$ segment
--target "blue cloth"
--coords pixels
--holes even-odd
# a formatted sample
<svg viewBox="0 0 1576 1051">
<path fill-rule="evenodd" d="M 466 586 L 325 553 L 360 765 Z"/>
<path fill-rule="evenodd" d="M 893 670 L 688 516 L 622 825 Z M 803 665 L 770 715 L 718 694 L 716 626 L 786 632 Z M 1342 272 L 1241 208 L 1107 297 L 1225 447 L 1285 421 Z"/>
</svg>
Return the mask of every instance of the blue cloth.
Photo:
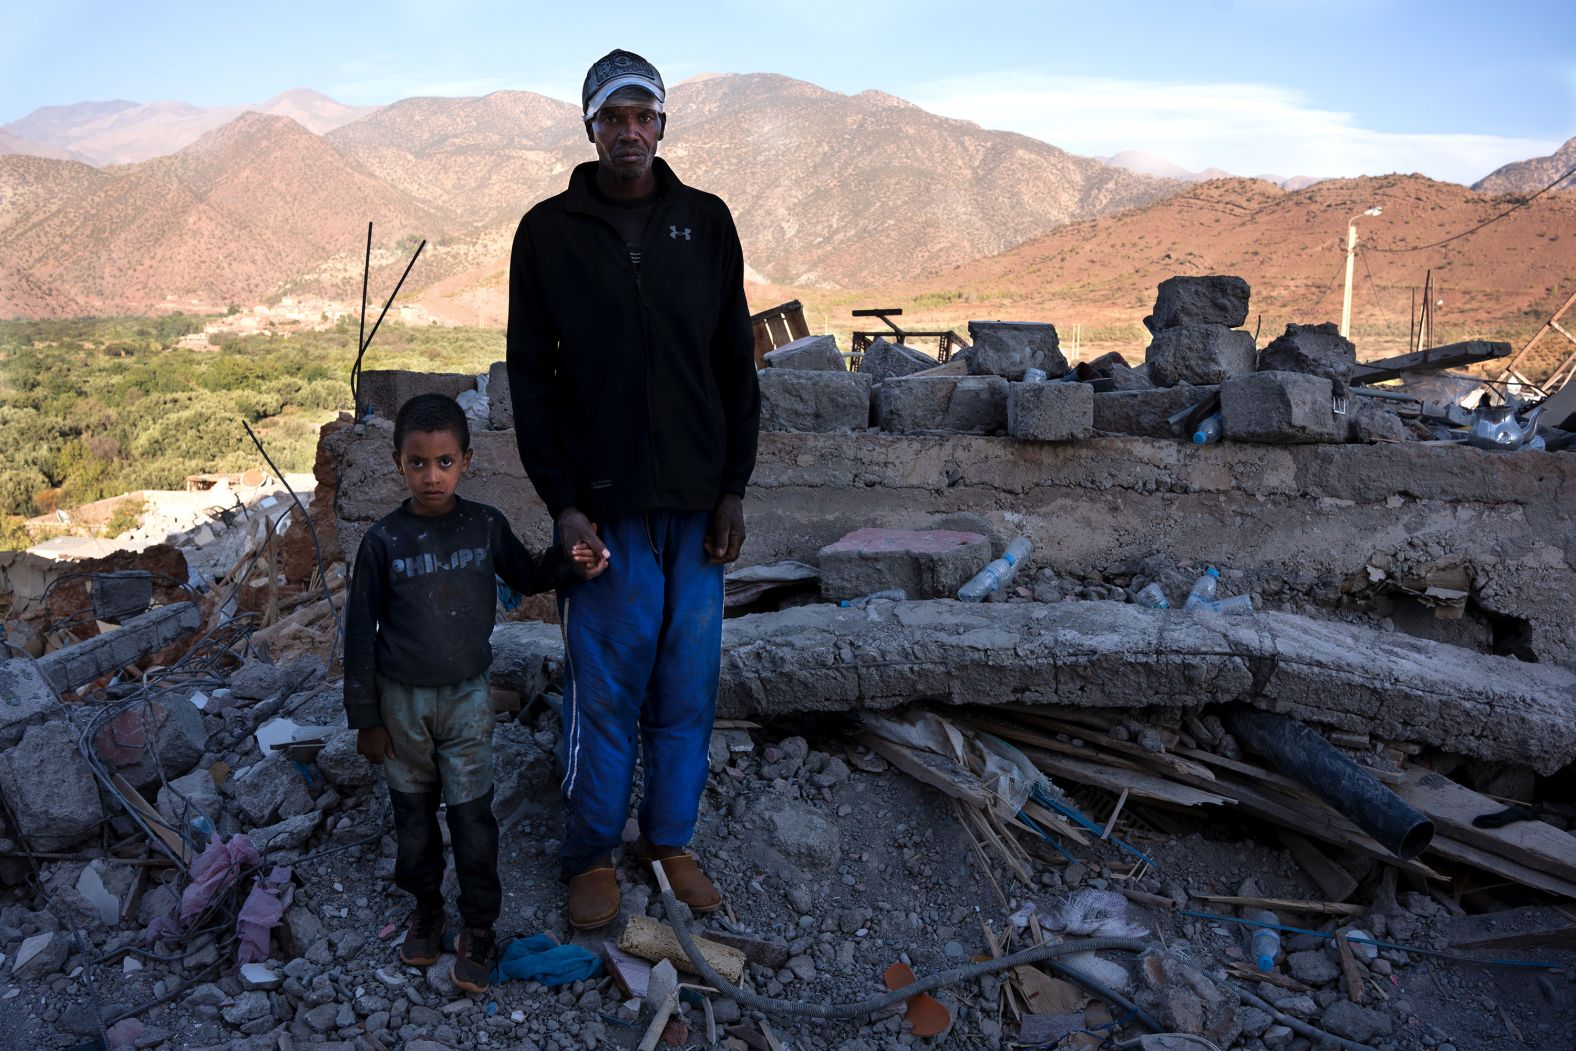
<svg viewBox="0 0 1576 1051">
<path fill-rule="evenodd" d="M 672 847 L 687 846 L 694 830 L 699 803 L 708 775 L 708 749 L 719 683 L 724 566 L 708 564 L 703 542 L 711 522 L 711 512 L 648 511 L 599 522 L 599 534 L 612 557 L 607 571 L 591 581 L 577 581 L 559 591 L 558 603 L 566 647 L 564 706 L 565 769 L 561 788 L 567 814 L 561 861 L 566 877 L 577 874 L 620 845 L 633 787 L 638 745 L 644 772 L 644 789 L 638 815 L 641 832 L 651 843 Z"/>
<path fill-rule="evenodd" d="M 492 981 L 498 983 L 511 979 L 536 980 L 549 989 L 598 976 L 603 968 L 600 958 L 580 946 L 559 944 L 547 934 L 539 934 L 526 938 L 518 938 L 510 941 L 493 968 Z"/>
</svg>

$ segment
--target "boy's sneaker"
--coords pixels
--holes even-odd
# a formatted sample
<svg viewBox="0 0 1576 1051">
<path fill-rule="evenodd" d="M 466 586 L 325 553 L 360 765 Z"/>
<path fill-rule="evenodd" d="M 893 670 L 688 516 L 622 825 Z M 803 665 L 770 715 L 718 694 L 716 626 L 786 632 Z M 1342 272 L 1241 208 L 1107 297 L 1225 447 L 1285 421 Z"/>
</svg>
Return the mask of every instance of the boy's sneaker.
<svg viewBox="0 0 1576 1051">
<path fill-rule="evenodd" d="M 491 928 L 472 928 L 466 927 L 458 934 L 455 946 L 455 960 L 452 977 L 453 984 L 463 991 L 474 994 L 482 993 L 489 987 L 496 947 L 495 935 Z"/>
<path fill-rule="evenodd" d="M 423 967 L 433 964 L 440 954 L 445 926 L 445 913 L 442 907 L 429 909 L 418 906 L 413 913 L 410 925 L 399 951 L 399 959 L 407 965 Z"/>
</svg>

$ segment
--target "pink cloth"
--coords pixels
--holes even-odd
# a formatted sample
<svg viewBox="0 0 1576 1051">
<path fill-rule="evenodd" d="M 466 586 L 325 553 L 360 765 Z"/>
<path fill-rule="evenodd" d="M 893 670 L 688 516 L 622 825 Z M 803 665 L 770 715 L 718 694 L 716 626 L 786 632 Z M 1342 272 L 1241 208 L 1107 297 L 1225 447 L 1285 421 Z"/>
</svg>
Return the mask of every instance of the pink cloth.
<svg viewBox="0 0 1576 1051">
<path fill-rule="evenodd" d="M 284 908 L 280 898 L 281 891 L 290 878 L 291 868 L 277 865 L 265 880 L 259 877 L 243 905 L 238 918 L 239 945 L 236 962 L 243 964 L 265 960 L 269 954 L 270 931 L 281 921 Z"/>
<path fill-rule="evenodd" d="M 193 863 L 189 871 L 190 881 L 181 898 L 179 914 L 180 921 L 184 924 L 202 912 L 219 892 L 234 883 L 245 869 L 259 862 L 258 852 L 245 834 L 236 834 L 223 843 L 215 836 L 200 856 Z"/>
</svg>

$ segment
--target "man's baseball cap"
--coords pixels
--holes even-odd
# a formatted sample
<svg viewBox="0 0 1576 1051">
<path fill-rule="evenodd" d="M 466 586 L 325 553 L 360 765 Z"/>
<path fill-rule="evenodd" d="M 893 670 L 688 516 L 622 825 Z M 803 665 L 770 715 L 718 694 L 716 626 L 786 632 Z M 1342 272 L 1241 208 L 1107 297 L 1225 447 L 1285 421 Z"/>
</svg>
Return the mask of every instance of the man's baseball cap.
<svg viewBox="0 0 1576 1051">
<path fill-rule="evenodd" d="M 654 100 L 653 106 L 660 114 L 665 98 L 665 88 L 661 77 L 656 68 L 639 55 L 620 49 L 615 49 L 592 65 L 586 76 L 582 90 L 583 118 L 589 121 L 613 93 L 625 88 L 636 88 L 652 96 Z"/>
</svg>

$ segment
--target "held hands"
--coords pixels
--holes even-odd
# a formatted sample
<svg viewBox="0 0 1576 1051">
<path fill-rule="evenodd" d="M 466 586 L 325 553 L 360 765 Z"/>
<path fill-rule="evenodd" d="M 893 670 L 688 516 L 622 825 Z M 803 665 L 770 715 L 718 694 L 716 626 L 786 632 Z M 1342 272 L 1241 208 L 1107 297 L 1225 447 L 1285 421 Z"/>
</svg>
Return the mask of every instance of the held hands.
<svg viewBox="0 0 1576 1051">
<path fill-rule="evenodd" d="M 380 726 L 362 728 L 357 731 L 357 751 L 373 765 L 381 766 L 385 758 L 396 758 L 391 738 L 385 726 Z"/>
<path fill-rule="evenodd" d="M 706 553 L 711 564 L 730 563 L 737 559 L 745 539 L 745 525 L 741 496 L 725 493 L 718 501 L 713 513 L 711 525 L 704 542 Z"/>
<path fill-rule="evenodd" d="M 574 508 L 568 508 L 560 515 L 557 523 L 562 548 L 577 576 L 583 580 L 590 580 L 604 572 L 610 561 L 610 553 L 600 539 L 595 524 L 590 521 L 584 513 Z"/>
</svg>

